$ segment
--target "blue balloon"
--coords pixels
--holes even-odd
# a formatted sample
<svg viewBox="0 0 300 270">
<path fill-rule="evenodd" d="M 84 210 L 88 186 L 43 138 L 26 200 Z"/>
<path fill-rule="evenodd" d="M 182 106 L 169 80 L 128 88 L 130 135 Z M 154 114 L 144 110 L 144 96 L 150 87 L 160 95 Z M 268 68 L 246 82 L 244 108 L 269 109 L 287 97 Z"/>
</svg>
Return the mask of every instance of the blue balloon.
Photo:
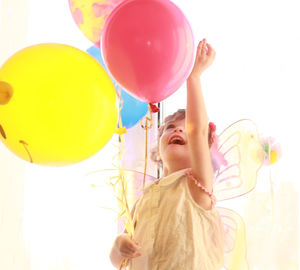
<svg viewBox="0 0 300 270">
<path fill-rule="evenodd" d="M 120 112 L 121 115 L 122 125 L 123 126 L 127 127 L 125 128 L 130 128 L 137 124 L 141 118 L 145 116 L 147 114 L 148 110 L 148 103 L 143 102 L 135 98 L 129 94 L 123 89 L 121 89 L 121 97 L 123 101 L 122 108 Z M 94 57 L 104 68 L 107 72 L 108 72 L 107 68 L 104 62 L 100 49 L 94 46 L 91 46 L 87 51 L 90 55 Z M 118 85 L 115 80 L 111 77 L 113 84 L 117 89 Z"/>
</svg>

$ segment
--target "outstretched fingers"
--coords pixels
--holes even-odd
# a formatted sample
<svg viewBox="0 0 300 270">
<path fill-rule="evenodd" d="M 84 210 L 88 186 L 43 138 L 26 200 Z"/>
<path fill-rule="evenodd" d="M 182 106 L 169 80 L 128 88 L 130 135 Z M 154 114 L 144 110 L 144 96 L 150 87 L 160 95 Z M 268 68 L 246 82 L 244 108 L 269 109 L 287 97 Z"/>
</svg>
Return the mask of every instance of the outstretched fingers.
<svg viewBox="0 0 300 270">
<path fill-rule="evenodd" d="M 206 39 L 204 39 L 200 41 L 197 47 L 197 50 L 194 65 L 190 75 L 190 77 L 199 76 L 203 73 L 203 71 L 207 69 L 212 63 L 214 61 L 215 55 L 216 54 L 214 50 L 211 46 L 211 45 L 207 43 Z"/>
<path fill-rule="evenodd" d="M 205 56 L 207 51 L 207 46 L 206 39 L 202 39 L 204 40 L 202 41 L 203 43 L 202 47 L 201 56 Z"/>
<path fill-rule="evenodd" d="M 205 44 L 207 45 L 207 55 L 210 56 L 215 56 L 216 52 L 215 51 L 209 43 Z"/>
<path fill-rule="evenodd" d="M 206 41 L 204 38 L 203 40 L 199 42 L 197 49 L 197 55 L 199 56 L 203 56 L 205 52 Z"/>
</svg>

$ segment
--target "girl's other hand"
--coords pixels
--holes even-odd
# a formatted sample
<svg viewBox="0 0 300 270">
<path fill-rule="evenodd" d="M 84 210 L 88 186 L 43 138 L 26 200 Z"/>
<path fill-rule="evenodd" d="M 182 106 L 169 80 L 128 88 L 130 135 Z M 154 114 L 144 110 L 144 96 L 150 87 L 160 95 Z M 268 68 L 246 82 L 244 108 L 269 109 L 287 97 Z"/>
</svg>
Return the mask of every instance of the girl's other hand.
<svg viewBox="0 0 300 270">
<path fill-rule="evenodd" d="M 203 40 L 199 42 L 197 49 L 196 56 L 194 64 L 194 66 L 191 72 L 190 77 L 195 77 L 199 78 L 204 71 L 205 70 L 212 64 L 215 58 L 216 54 L 214 50 L 211 46 L 211 45 L 206 42 L 206 39 L 203 39 Z"/>
<path fill-rule="evenodd" d="M 133 240 L 126 234 L 121 234 L 123 235 L 119 235 L 116 240 L 116 246 L 118 249 L 119 254 L 123 257 L 127 259 L 132 259 L 141 256 L 141 255 L 140 251 L 141 247 L 137 242 Z"/>
</svg>

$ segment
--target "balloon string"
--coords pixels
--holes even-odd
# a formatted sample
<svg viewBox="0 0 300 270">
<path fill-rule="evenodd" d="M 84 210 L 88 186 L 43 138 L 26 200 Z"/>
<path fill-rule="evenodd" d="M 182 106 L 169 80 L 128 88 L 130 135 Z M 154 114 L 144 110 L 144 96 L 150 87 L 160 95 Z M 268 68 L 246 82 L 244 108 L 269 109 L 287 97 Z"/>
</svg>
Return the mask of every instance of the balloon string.
<svg viewBox="0 0 300 270">
<path fill-rule="evenodd" d="M 121 97 L 121 87 L 117 86 L 119 85 L 114 85 L 116 86 L 116 91 L 117 97 L 121 105 L 119 108 L 119 112 L 120 112 L 123 106 L 123 99 Z"/>
<path fill-rule="evenodd" d="M 119 270 L 120 270 L 124 269 L 122 268 L 126 266 L 128 260 L 126 259 L 124 259 L 121 264 Z"/>
<path fill-rule="evenodd" d="M 147 169 L 148 153 L 148 129 L 151 129 L 153 125 L 152 111 L 151 106 L 149 103 L 149 107 L 150 119 L 148 116 L 144 117 L 145 119 L 145 124 L 143 124 L 142 118 L 140 121 L 141 126 L 145 131 L 145 160 L 144 167 L 143 184 L 143 190 L 145 186 L 146 173 Z"/>
<path fill-rule="evenodd" d="M 141 127 L 145 130 L 145 160 L 144 167 L 143 184 L 143 188 L 145 187 L 145 183 L 147 167 L 148 153 L 148 130 L 152 128 L 153 124 L 152 109 L 151 105 L 149 103 L 149 108 L 150 118 L 146 116 L 145 118 L 144 116 L 145 122 L 145 124 L 144 124 L 142 119 L 141 118 L 140 123 Z M 124 266 L 125 267 L 126 267 L 128 260 L 126 259 L 124 259 L 121 264 L 119 270 L 122 270 Z M 133 222 L 132 225 L 132 239 L 133 237 L 134 229 Z M 122 128 L 122 124 L 120 121 L 120 128 Z M 121 143 L 123 146 L 122 138 L 121 139 Z M 123 135 L 120 135 L 121 138 Z M 130 217 L 131 219 L 131 216 Z"/>
<path fill-rule="evenodd" d="M 120 189 L 119 190 L 120 194 L 119 198 L 120 208 L 120 218 L 123 217 L 123 220 L 125 228 L 131 239 L 133 239 L 134 235 L 134 226 L 129 207 L 127 196 L 127 183 L 124 176 L 124 171 L 122 167 L 122 163 L 125 153 L 125 144 L 124 133 L 120 133 L 119 136 L 119 142 L 118 161 L 118 171 L 119 169 L 118 181 L 120 185 Z M 119 130 L 121 130 L 125 128 L 122 124 L 121 114 L 120 113 L 123 106 L 123 101 L 121 97 L 121 88 L 117 86 L 117 93 L 121 106 L 119 106 Z M 125 266 L 127 265 L 128 260 L 124 259 L 121 264 L 119 270 L 120 270 Z"/>
<path fill-rule="evenodd" d="M 127 196 L 127 183 L 124 176 L 124 171 L 122 167 L 122 162 L 124 155 L 124 144 L 125 146 L 124 139 L 124 135 L 119 135 L 120 141 L 120 148 L 121 148 L 119 152 L 119 163 L 120 165 L 118 169 L 119 169 L 119 176 L 121 187 L 121 198 L 123 211 L 120 212 L 122 213 L 125 209 L 125 218 L 124 222 L 126 226 L 127 231 L 131 238 L 133 238 L 134 234 L 134 228 L 130 210 L 129 207 Z"/>
<path fill-rule="evenodd" d="M 145 163 L 144 168 L 143 183 L 143 190 L 145 186 L 145 182 L 147 167 L 147 162 L 148 158 L 147 154 L 148 150 L 147 144 L 148 146 L 148 129 L 145 129 Z"/>
</svg>

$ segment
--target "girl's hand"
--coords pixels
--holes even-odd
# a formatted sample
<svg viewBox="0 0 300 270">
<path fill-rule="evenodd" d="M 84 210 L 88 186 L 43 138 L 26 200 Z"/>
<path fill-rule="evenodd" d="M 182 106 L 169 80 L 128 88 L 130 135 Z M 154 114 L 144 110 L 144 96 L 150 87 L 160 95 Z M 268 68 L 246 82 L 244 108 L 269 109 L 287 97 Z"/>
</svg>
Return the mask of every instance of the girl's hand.
<svg viewBox="0 0 300 270">
<path fill-rule="evenodd" d="M 140 249 L 141 249 L 140 244 L 130 238 L 127 234 L 123 234 L 119 236 L 118 236 L 116 240 L 116 246 L 120 255 L 125 258 L 128 259 L 136 258 L 137 257 L 141 256 Z"/>
<path fill-rule="evenodd" d="M 199 78 L 203 72 L 205 70 L 212 64 L 215 58 L 216 54 L 216 53 L 210 44 L 206 43 L 206 39 L 203 39 L 203 40 L 199 42 L 196 55 L 194 66 L 190 75 L 190 77 L 195 77 Z"/>
</svg>

